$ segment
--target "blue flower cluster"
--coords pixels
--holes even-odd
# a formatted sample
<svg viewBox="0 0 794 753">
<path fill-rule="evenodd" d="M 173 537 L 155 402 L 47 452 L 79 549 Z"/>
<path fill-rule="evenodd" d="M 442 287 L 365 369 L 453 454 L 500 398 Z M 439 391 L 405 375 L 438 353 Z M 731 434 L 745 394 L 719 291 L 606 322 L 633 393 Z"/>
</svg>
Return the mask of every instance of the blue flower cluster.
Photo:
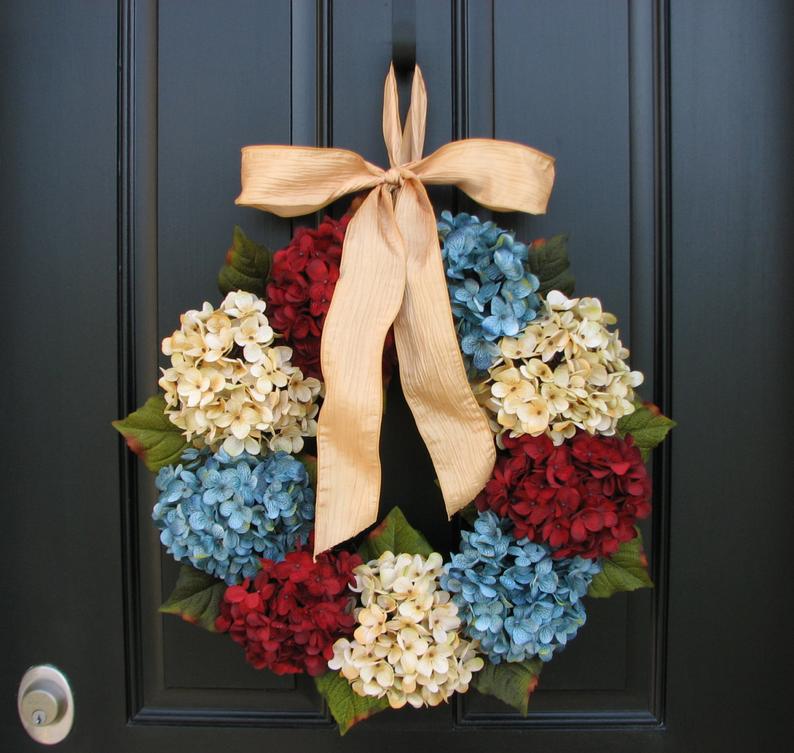
<svg viewBox="0 0 794 753">
<path fill-rule="evenodd" d="M 288 453 L 279 451 L 263 457 L 255 457 L 245 453 L 231 459 L 223 450 L 213 454 L 208 450 L 190 449 L 182 456 L 183 464 L 161 468 L 155 481 L 160 494 L 151 516 L 161 531 L 160 540 L 177 561 L 187 560 L 195 567 L 224 580 L 231 585 L 256 574 L 260 557 L 279 561 L 300 542 L 306 542 L 313 527 L 314 497 L 305 466 Z"/>
<path fill-rule="evenodd" d="M 525 538 L 517 541 L 510 531 L 511 523 L 490 511 L 478 515 L 473 532 L 462 532 L 461 552 L 453 555 L 441 578 L 441 586 L 450 593 L 458 608 L 464 631 L 471 637 L 480 641 L 481 649 L 493 663 L 519 662 L 536 657 L 546 662 L 574 636 L 587 617 L 582 600 L 592 579 L 601 569 L 600 561 L 578 558 L 553 560 L 548 546 L 531 542 Z"/>
<path fill-rule="evenodd" d="M 484 371 L 491 367 L 499 355 L 497 341 L 503 336 L 514 336 L 536 317 L 541 304 L 538 294 L 539 279 L 527 269 L 528 247 L 490 221 L 481 223 L 476 216 L 461 213 L 453 217 L 450 212 L 444 210 L 438 223 L 451 303 L 462 351 L 475 371 Z"/>
</svg>

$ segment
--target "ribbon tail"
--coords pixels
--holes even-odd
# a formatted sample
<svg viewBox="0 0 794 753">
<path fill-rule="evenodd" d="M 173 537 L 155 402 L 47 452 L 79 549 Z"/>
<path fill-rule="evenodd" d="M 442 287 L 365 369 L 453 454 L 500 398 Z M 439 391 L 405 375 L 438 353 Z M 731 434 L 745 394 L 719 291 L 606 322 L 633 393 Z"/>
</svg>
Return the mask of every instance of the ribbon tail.
<svg viewBox="0 0 794 753">
<path fill-rule="evenodd" d="M 405 286 L 405 251 L 395 223 L 391 196 L 387 187 L 380 186 L 370 193 L 349 224 L 345 235 L 340 275 L 323 329 L 321 345 L 321 362 L 326 391 L 318 428 L 318 474 L 315 521 L 315 555 L 347 539 L 377 521 L 381 474 L 379 455 L 379 440 L 382 415 L 382 356 L 385 337 L 399 309 Z"/>
<path fill-rule="evenodd" d="M 417 179 L 408 179 L 400 191 L 395 208 L 395 217 L 406 249 L 407 277 L 402 306 L 394 324 L 402 389 L 435 466 L 449 517 L 467 505 L 486 484 L 495 463 L 495 450 L 491 430 L 471 391 L 460 352 L 451 311 L 433 210 L 423 185 Z"/>
</svg>

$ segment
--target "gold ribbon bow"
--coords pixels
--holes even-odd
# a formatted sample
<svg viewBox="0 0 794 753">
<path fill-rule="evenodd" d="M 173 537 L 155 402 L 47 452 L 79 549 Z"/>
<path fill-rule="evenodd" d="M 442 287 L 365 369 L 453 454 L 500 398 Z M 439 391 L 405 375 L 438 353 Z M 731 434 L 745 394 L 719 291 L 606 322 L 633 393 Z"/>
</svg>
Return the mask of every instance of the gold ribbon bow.
<svg viewBox="0 0 794 753">
<path fill-rule="evenodd" d="M 496 458 L 491 430 L 470 389 L 453 322 L 433 210 L 423 184 L 451 184 L 463 190 L 479 204 L 497 211 L 545 212 L 554 179 L 554 158 L 521 144 L 485 139 L 468 139 L 449 143 L 422 159 L 427 107 L 426 88 L 418 65 L 415 70 L 410 106 L 403 131 L 400 126 L 397 88 L 392 65 L 384 85 L 383 132 L 391 166 L 387 172 L 346 149 L 271 145 L 249 146 L 242 150 L 242 191 L 235 203 L 290 217 L 312 213 L 346 194 L 372 188 L 348 226 L 344 242 L 340 274 L 322 333 L 321 362 L 326 391 L 318 429 L 318 470 L 314 551 L 318 554 L 373 524 L 377 520 L 380 489 L 379 437 L 382 414 L 382 353 L 385 336 L 393 324 L 403 391 L 434 464 L 449 517 L 470 502 L 488 481 Z"/>
</svg>

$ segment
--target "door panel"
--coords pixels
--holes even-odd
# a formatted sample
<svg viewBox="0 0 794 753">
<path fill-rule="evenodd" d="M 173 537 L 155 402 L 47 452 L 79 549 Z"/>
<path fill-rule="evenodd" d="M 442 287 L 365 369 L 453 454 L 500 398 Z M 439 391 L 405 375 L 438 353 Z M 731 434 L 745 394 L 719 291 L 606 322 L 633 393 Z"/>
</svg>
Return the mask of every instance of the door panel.
<svg viewBox="0 0 794 753">
<path fill-rule="evenodd" d="M 598 295 L 619 318 L 635 366 L 646 373 L 644 393 L 680 421 L 670 446 L 654 456 L 655 513 L 643 528 L 657 589 L 588 602 L 588 624 L 567 650 L 546 667 L 525 719 L 475 691 L 440 709 L 383 713 L 340 739 L 311 681 L 254 671 L 235 644 L 156 612 L 175 581 L 178 566 L 163 553 L 149 516 L 155 497 L 151 475 L 117 443 L 108 423 L 155 391 L 160 339 L 174 330 L 180 312 L 217 297 L 214 280 L 235 225 L 276 249 L 313 216 L 290 221 L 233 206 L 239 187 L 239 147 L 256 142 L 348 147 L 383 166 L 381 115 L 383 81 L 392 48 L 392 0 L 129 0 L 59 4 L 35 1 L 2 4 L 0 12 L 0 214 L 4 244 L 3 280 L 12 299 L 9 341 L 15 365 L 2 398 L 10 429 L 3 437 L 12 543 L 2 549 L 7 616 L 1 623 L 0 677 L 7 700 L 27 665 L 51 660 L 70 675 L 77 699 L 77 725 L 61 749 L 83 753 L 274 748 L 362 751 L 384 746 L 479 751 L 491 746 L 541 746 L 554 751 L 784 750 L 774 740 L 787 723 L 780 655 L 792 608 L 780 592 L 791 515 L 787 507 L 785 377 L 734 406 L 748 379 L 732 367 L 739 349 L 761 374 L 786 374 L 792 360 L 786 283 L 791 271 L 791 105 L 786 86 L 794 60 L 787 52 L 794 16 L 783 2 L 648 0 L 442 0 L 416 4 L 417 53 L 431 98 L 425 154 L 453 139 L 479 135 L 520 141 L 555 155 L 559 177 L 546 217 L 495 216 L 524 239 L 566 232 L 579 294 Z M 395 379 L 384 418 L 382 515 L 397 503 L 443 552 L 453 544 L 430 463 Z M 7 703 L 0 710 L 3 740 L 12 751 L 35 750 Z M 430 193 L 437 208 L 473 209 L 468 198 L 437 186 Z M 761 541 L 765 547 L 746 565 L 734 556 Z M 399 79 L 404 113 L 410 80 Z"/>
<path fill-rule="evenodd" d="M 234 206 L 233 200 L 239 188 L 240 146 L 251 143 L 291 143 L 291 89 L 303 82 L 290 80 L 291 28 L 295 14 L 289 2 L 244 2 L 235 5 L 236 22 L 230 25 L 227 6 L 210 0 L 187 4 L 166 0 L 152 7 L 153 32 L 137 41 L 135 55 L 158 60 L 153 90 L 142 95 L 157 98 L 156 165 L 150 190 L 157 198 L 157 234 L 156 251 L 157 343 L 177 327 L 180 312 L 218 298 L 215 280 L 235 224 L 242 224 L 251 236 L 276 248 L 287 244 L 291 223 Z M 163 619 L 156 610 L 175 582 L 179 565 L 162 551 L 149 517 L 155 494 L 145 476 L 138 487 L 139 539 L 130 543 L 141 561 L 160 563 L 141 584 L 140 606 L 143 680 L 142 716 L 147 718 L 167 716 L 198 717 L 196 707 L 206 709 L 216 718 L 233 709 L 238 719 L 245 710 L 264 723 L 293 718 L 306 723 L 327 721 L 311 680 L 254 671 L 243 661 L 238 647 L 230 642 L 220 647 L 213 637 L 177 620 Z M 136 351 L 145 351 L 148 360 L 158 360 L 149 331 L 137 332 Z M 146 391 L 156 391 L 156 371 L 150 371 Z"/>
<path fill-rule="evenodd" d="M 655 29 L 652 3 L 513 2 L 471 5 L 470 34 L 476 34 L 481 54 L 490 47 L 492 79 L 469 84 L 469 107 L 481 109 L 476 134 L 527 143 L 556 156 L 557 180 L 548 213 L 542 217 L 508 215 L 497 219 L 527 239 L 564 232 L 569 234 L 569 247 L 579 295 L 596 295 L 618 316 L 624 341 L 632 350 L 635 342 L 647 345 L 633 352 L 632 363 L 650 377 L 643 394 L 653 394 L 653 374 L 661 354 L 647 346 L 653 342 L 654 311 L 650 270 L 654 249 L 652 217 L 653 171 L 646 168 L 654 160 L 653 101 L 642 92 L 654 82 L 639 74 L 652 68 Z M 564 660 L 548 664 L 526 720 L 521 720 L 491 700 L 474 694 L 462 699 L 461 723 L 533 726 L 551 719 L 564 724 L 657 724 L 659 688 L 653 667 L 657 642 L 663 630 L 655 600 L 664 596 L 658 591 L 588 603 L 588 625 L 566 651 Z M 666 506 L 664 491 L 657 486 L 655 500 L 658 517 Z M 645 275 L 632 270 L 634 259 L 641 257 Z M 654 537 L 649 525 L 643 533 L 649 542 Z M 632 163 L 646 166 L 633 174 Z"/>
</svg>

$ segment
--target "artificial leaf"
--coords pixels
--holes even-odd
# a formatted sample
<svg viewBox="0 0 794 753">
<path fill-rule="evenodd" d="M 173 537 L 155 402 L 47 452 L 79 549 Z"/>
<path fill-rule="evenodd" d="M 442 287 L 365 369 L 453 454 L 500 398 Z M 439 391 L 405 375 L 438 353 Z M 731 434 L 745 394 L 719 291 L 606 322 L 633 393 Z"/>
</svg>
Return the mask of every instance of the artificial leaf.
<svg viewBox="0 0 794 753">
<path fill-rule="evenodd" d="M 545 296 L 550 290 L 557 290 L 568 296 L 573 294 L 575 286 L 575 281 L 570 269 L 570 263 L 567 250 L 567 235 L 557 235 L 547 239 L 538 239 L 533 241 L 529 249 L 528 264 L 531 272 L 538 278 L 540 283 L 539 292 Z"/>
<path fill-rule="evenodd" d="M 296 456 L 299 461 L 305 466 L 309 480 L 309 484 L 312 489 L 316 489 L 317 477 L 317 459 L 315 456 L 308 453 L 302 453 Z"/>
<path fill-rule="evenodd" d="M 462 520 L 473 526 L 478 517 L 478 510 L 474 502 L 472 502 L 458 512 Z"/>
<path fill-rule="evenodd" d="M 394 507 L 379 525 L 369 533 L 359 548 L 359 554 L 365 562 L 378 558 L 383 552 L 390 551 L 395 554 L 405 553 L 414 554 L 419 554 L 426 557 L 434 551 L 432 547 L 422 534 L 410 525 L 402 512 L 398 507 Z"/>
<path fill-rule="evenodd" d="M 670 430 L 676 426 L 676 422 L 661 414 L 658 407 L 651 403 L 637 402 L 633 413 L 622 417 L 618 422 L 617 429 L 620 436 L 631 435 L 635 445 L 640 451 L 645 461 L 652 450 L 663 441 Z"/>
<path fill-rule="evenodd" d="M 594 577 L 588 590 L 588 595 L 595 598 L 607 598 L 618 592 L 634 591 L 640 588 L 653 588 L 653 583 L 647 571 L 648 561 L 644 551 L 641 532 L 637 529 L 637 536 L 629 541 L 621 544 L 617 552 L 610 558 L 601 559 L 602 571 Z"/>
<path fill-rule="evenodd" d="M 159 609 L 161 613 L 175 614 L 191 624 L 195 624 L 211 632 L 216 632 L 215 621 L 220 611 L 220 606 L 226 586 L 224 582 L 214 577 L 187 565 L 182 565 L 177 582 L 172 592 Z"/>
<path fill-rule="evenodd" d="M 165 412 L 165 400 L 160 396 L 154 396 L 149 398 L 143 406 L 123 419 L 112 422 L 113 427 L 123 435 L 130 449 L 143 459 L 148 469 L 154 472 L 167 465 L 178 463 L 185 449 L 189 446 L 180 429 L 171 422 Z"/>
<path fill-rule="evenodd" d="M 537 686 L 543 663 L 540 659 L 536 658 L 521 662 L 505 662 L 498 664 L 486 663 L 484 668 L 473 675 L 472 685 L 481 693 L 493 696 L 516 709 L 523 715 L 527 715 L 529 698 Z"/>
<path fill-rule="evenodd" d="M 355 693 L 347 680 L 339 672 L 329 671 L 323 675 L 314 678 L 316 687 L 325 700 L 332 715 L 338 725 L 340 734 L 344 735 L 356 724 L 389 707 L 388 700 L 384 697 L 379 699 L 371 696 L 362 697 Z"/>
<path fill-rule="evenodd" d="M 218 286 L 222 294 L 227 295 L 230 291 L 243 290 L 259 296 L 263 295 L 266 281 L 269 275 L 272 258 L 272 253 L 265 247 L 254 242 L 247 237 L 239 226 L 235 226 L 233 236 L 233 244 L 227 253 L 226 263 L 219 272 L 218 279 Z"/>
</svg>

